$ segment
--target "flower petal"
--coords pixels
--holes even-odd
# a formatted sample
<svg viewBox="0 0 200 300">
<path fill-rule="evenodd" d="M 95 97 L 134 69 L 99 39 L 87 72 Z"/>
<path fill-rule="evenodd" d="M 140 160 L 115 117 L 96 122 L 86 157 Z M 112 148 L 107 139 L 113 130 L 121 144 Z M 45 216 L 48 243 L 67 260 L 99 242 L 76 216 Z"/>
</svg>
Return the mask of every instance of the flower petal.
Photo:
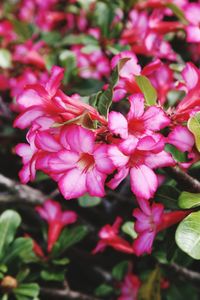
<svg viewBox="0 0 200 300">
<path fill-rule="evenodd" d="M 113 111 L 112 110 L 109 114 L 108 119 L 108 125 L 109 129 L 113 134 L 120 135 L 121 138 L 126 139 L 128 136 L 128 124 L 126 119 L 121 113 Z"/>
</svg>

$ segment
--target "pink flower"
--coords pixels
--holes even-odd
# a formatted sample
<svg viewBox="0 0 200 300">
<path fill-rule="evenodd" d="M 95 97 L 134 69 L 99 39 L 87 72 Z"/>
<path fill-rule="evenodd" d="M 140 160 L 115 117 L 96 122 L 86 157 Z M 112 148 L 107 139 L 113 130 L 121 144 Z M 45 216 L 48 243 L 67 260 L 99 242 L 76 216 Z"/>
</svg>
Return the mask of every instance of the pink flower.
<svg viewBox="0 0 200 300">
<path fill-rule="evenodd" d="M 118 236 L 119 229 L 122 222 L 122 219 L 119 217 L 117 217 L 113 225 L 112 226 L 107 224 L 100 230 L 99 235 L 100 240 L 95 248 L 92 252 L 94 254 L 104 251 L 107 246 L 109 246 L 113 248 L 118 251 L 126 253 L 131 254 L 133 253 L 133 249 L 131 245 L 125 240 L 122 238 Z"/>
<path fill-rule="evenodd" d="M 188 3 L 188 4 L 185 9 L 185 15 L 187 19 L 190 23 L 186 28 L 187 37 L 187 41 L 190 42 L 199 43 L 200 41 L 200 3 Z"/>
<path fill-rule="evenodd" d="M 158 232 L 164 230 L 169 227 L 179 222 L 192 212 L 190 210 L 184 211 L 175 211 L 164 213 L 164 207 L 162 204 L 154 203 L 150 206 L 149 202 L 139 198 L 138 202 L 140 206 L 140 209 L 138 208 L 133 211 L 133 215 L 136 219 L 134 230 L 138 233 L 138 237 L 134 241 L 133 245 L 134 253 L 138 256 L 142 255 L 142 254 L 146 253 L 150 254 L 152 251 L 153 242 Z"/>
<path fill-rule="evenodd" d="M 108 149 L 109 155 L 114 165 L 118 168 L 118 173 L 114 177 L 107 185 L 111 188 L 116 188 L 121 181 L 130 173 L 131 191 L 139 198 L 149 199 L 152 198 L 158 186 L 158 180 L 156 175 L 153 171 L 154 168 L 169 166 L 175 164 L 170 154 L 163 151 L 164 145 L 163 137 L 157 134 L 158 135 L 154 135 L 141 138 L 138 142 L 126 145 L 125 150 L 128 149 L 127 156 L 120 150 L 118 146 L 110 146 L 109 151 Z"/>
<path fill-rule="evenodd" d="M 63 212 L 59 203 L 50 199 L 49 199 L 43 204 L 45 205 L 36 207 L 36 210 L 42 218 L 46 221 L 47 221 L 49 227 L 48 230 L 48 252 L 52 252 L 51 251 L 54 245 L 58 239 L 63 228 L 64 227 L 77 221 L 77 215 L 75 212 L 71 211 L 67 211 Z"/>
<path fill-rule="evenodd" d="M 90 53 L 85 53 L 82 46 L 73 46 L 72 49 L 76 56 L 78 67 L 78 72 L 80 77 L 85 78 L 92 78 L 100 80 L 104 77 L 108 77 L 110 73 L 110 66 L 109 61 L 106 56 L 105 56 L 101 50 L 97 50 L 93 51 Z"/>
<path fill-rule="evenodd" d="M 135 254 L 138 256 L 142 255 L 142 254 L 146 253 L 150 254 L 152 250 L 152 248 L 153 242 L 157 233 L 157 228 L 162 222 L 162 217 L 164 210 L 164 206 L 161 204 L 157 204 L 153 203 L 150 207 L 149 203 L 140 199 L 139 202 L 141 209 L 138 208 L 134 210 L 133 215 L 136 219 L 135 225 L 134 228 L 137 233 L 138 233 L 138 237 L 134 240 L 133 246 Z"/>
<path fill-rule="evenodd" d="M 129 273 L 125 276 L 124 280 L 121 285 L 121 293 L 118 299 L 119 300 L 138 300 L 138 296 L 139 290 L 141 286 L 141 282 L 138 276 L 137 276 L 133 274 Z"/>
<path fill-rule="evenodd" d="M 60 140 L 63 149 L 52 155 L 48 162 L 49 174 L 58 180 L 58 184 L 61 192 L 66 199 L 76 198 L 81 196 L 87 192 L 92 196 L 96 196 L 103 197 L 105 194 L 104 186 L 107 175 L 113 172 L 114 167 L 108 156 L 108 146 L 104 144 L 95 144 L 95 133 L 80 126 L 72 125 L 62 129 Z"/>
<path fill-rule="evenodd" d="M 183 152 L 189 151 L 188 152 L 192 151 L 192 149 L 194 145 L 194 137 L 192 133 L 186 127 L 178 125 L 171 131 L 167 138 L 167 141 L 168 143 L 173 145 L 178 149 Z"/>
</svg>

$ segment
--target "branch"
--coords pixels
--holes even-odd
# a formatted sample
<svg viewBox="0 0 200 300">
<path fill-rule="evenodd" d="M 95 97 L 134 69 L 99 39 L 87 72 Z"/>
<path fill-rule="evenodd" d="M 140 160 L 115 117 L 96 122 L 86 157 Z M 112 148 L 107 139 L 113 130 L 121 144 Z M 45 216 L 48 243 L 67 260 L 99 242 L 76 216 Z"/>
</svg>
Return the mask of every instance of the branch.
<svg viewBox="0 0 200 300">
<path fill-rule="evenodd" d="M 6 187 L 12 194 L 13 192 L 13 197 L 10 196 L 8 197 L 5 196 L 5 200 L 4 201 L 2 196 L 0 199 L 1 202 L 5 201 L 7 204 L 8 200 L 10 202 L 22 201 L 33 205 L 41 204 L 49 197 L 45 195 L 40 191 L 27 185 L 25 185 L 18 183 L 18 182 L 8 178 L 1 174 L 0 175 L 0 184 Z M 15 199 L 14 197 L 15 195 Z"/>
<path fill-rule="evenodd" d="M 41 290 L 41 294 L 47 296 L 51 297 L 55 299 L 60 298 L 70 299 L 79 300 L 99 300 L 99 298 L 96 298 L 92 296 L 84 294 L 80 292 L 74 291 L 67 288 L 62 290 L 58 289 L 54 289 L 45 287 L 41 287 L 40 292 Z"/>
<path fill-rule="evenodd" d="M 174 179 L 180 184 L 184 186 L 184 190 L 191 192 L 195 192 L 199 193 L 200 191 L 200 182 L 196 179 L 191 176 L 185 172 L 183 172 L 180 168 L 176 166 L 177 167 L 169 168 L 165 168 L 166 173 L 171 177 Z"/>
<path fill-rule="evenodd" d="M 175 263 L 173 263 L 169 265 L 163 265 L 163 264 L 161 265 L 170 269 L 168 270 L 171 270 L 183 277 L 183 278 L 188 280 L 194 283 L 198 283 L 199 285 L 200 281 L 200 273 L 190 270 Z"/>
</svg>

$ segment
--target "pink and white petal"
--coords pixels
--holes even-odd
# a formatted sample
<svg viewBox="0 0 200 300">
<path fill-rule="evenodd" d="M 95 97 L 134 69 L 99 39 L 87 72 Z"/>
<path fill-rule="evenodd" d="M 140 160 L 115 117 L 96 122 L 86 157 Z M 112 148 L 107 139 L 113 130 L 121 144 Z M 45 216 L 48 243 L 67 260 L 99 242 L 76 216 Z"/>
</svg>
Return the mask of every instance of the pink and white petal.
<svg viewBox="0 0 200 300">
<path fill-rule="evenodd" d="M 109 114 L 108 119 L 108 127 L 112 134 L 120 135 L 121 138 L 126 139 L 128 136 L 128 124 L 126 119 L 121 113 L 113 111 L 112 110 Z"/>
<path fill-rule="evenodd" d="M 108 148 L 108 155 L 112 162 L 113 162 L 114 166 L 118 167 L 122 167 L 126 165 L 128 163 L 129 159 L 129 157 L 125 155 L 120 151 L 118 147 L 113 145 Z"/>
<path fill-rule="evenodd" d="M 200 73 L 198 69 L 193 63 L 189 62 L 189 64 L 188 62 L 182 72 L 182 75 L 187 87 L 189 90 L 195 87 L 197 84 L 200 78 Z"/>
<path fill-rule="evenodd" d="M 153 232 L 145 231 L 136 238 L 133 243 L 133 247 L 134 253 L 138 256 L 140 256 L 146 253 L 149 254 L 151 254 L 152 250 L 153 242 L 155 238 L 155 232 Z"/>
<path fill-rule="evenodd" d="M 187 42 L 195 43 L 199 43 L 200 41 L 200 30 L 199 26 L 192 25 L 188 25 L 190 26 L 187 26 L 186 30 L 187 36 L 186 41 L 187 39 Z"/>
<path fill-rule="evenodd" d="M 99 171 L 103 173 L 109 174 L 113 172 L 115 168 L 111 160 L 108 156 L 108 150 L 109 146 L 107 145 L 101 145 L 93 152 L 96 167 L 98 170 Z"/>
<path fill-rule="evenodd" d="M 162 217 L 164 212 L 164 208 L 163 204 L 159 203 L 153 203 L 152 206 L 152 212 L 153 220 L 156 226 L 162 223 Z"/>
<path fill-rule="evenodd" d="M 42 207 L 40 206 L 38 206 L 34 209 L 37 211 L 41 218 L 42 218 L 47 221 L 48 221 L 48 214 L 46 210 Z"/>
<path fill-rule="evenodd" d="M 75 168 L 66 172 L 66 174 L 62 176 L 58 183 L 60 191 L 67 201 L 69 199 L 77 198 L 83 195 L 87 192 L 86 183 L 86 174 L 81 172 L 81 170 Z"/>
<path fill-rule="evenodd" d="M 33 85 L 35 86 L 30 86 L 26 88 L 25 89 L 19 96 L 16 101 L 20 108 L 20 109 L 24 110 L 30 107 L 37 106 L 43 106 L 44 102 L 44 98 L 41 94 L 44 96 L 46 96 L 46 92 L 44 88 L 38 85 Z M 39 92 L 38 94 L 38 90 L 39 88 Z"/>
<path fill-rule="evenodd" d="M 38 132 L 36 136 L 35 143 L 37 147 L 38 148 L 44 150 L 42 151 L 52 152 L 56 152 L 60 150 L 62 150 L 62 148 L 61 146 L 52 135 L 47 132 L 41 131 L 43 132 Z"/>
<path fill-rule="evenodd" d="M 21 157 L 22 157 L 23 163 L 25 164 L 30 161 L 30 160 L 34 153 L 29 144 L 21 143 L 19 144 L 15 147 L 15 153 Z"/>
<path fill-rule="evenodd" d="M 60 85 L 64 75 L 64 69 L 60 67 L 56 66 L 53 66 L 51 70 L 51 74 L 50 78 L 47 83 L 45 87 L 51 97 L 55 94 Z"/>
<path fill-rule="evenodd" d="M 127 92 L 126 92 L 125 88 L 120 88 L 116 87 L 114 90 L 113 97 L 113 102 L 117 102 L 124 98 L 125 97 Z"/>
<path fill-rule="evenodd" d="M 63 225 L 66 225 L 71 224 L 77 221 L 78 216 L 75 212 L 71 211 L 67 211 L 63 213 L 62 214 L 61 221 Z"/>
<path fill-rule="evenodd" d="M 144 120 L 145 127 L 153 131 L 158 131 L 164 128 L 169 125 L 171 121 L 170 120 L 166 114 L 161 108 L 153 106 L 152 106 L 147 109 L 142 118 L 143 122 Z"/>
<path fill-rule="evenodd" d="M 173 145 L 178 149 L 181 151 L 185 152 L 186 151 L 191 151 L 194 145 L 194 137 L 192 133 L 186 127 L 179 125 L 180 126 L 176 126 L 173 130 L 168 136 L 167 141 L 168 143 Z"/>
<path fill-rule="evenodd" d="M 62 138 L 65 138 L 70 147 L 72 151 L 77 152 L 92 153 L 94 149 L 94 133 L 91 131 L 81 127 L 81 126 L 76 125 L 72 125 L 68 127 L 61 133 L 65 136 Z"/>
<path fill-rule="evenodd" d="M 59 203 L 50 199 L 46 200 L 48 201 L 45 201 L 44 205 L 44 209 L 45 209 L 48 215 L 48 221 L 55 221 L 55 220 L 60 218 L 61 212 L 61 207 Z"/>
<path fill-rule="evenodd" d="M 148 167 L 145 165 L 141 165 L 136 167 L 131 168 L 130 173 L 131 189 L 134 194 L 139 198 L 147 199 L 147 200 L 153 197 L 156 190 L 157 190 L 158 184 L 157 177 L 153 171 Z"/>
<path fill-rule="evenodd" d="M 48 166 L 51 172 L 59 173 L 67 170 L 72 169 L 76 167 L 76 164 L 79 158 L 78 154 L 74 152 L 67 150 L 62 150 L 57 153 L 51 156 L 48 162 Z"/>
<path fill-rule="evenodd" d="M 129 172 L 129 168 L 124 167 L 119 169 L 117 174 L 114 175 L 114 179 L 113 177 L 107 184 L 108 187 L 112 189 L 114 189 L 128 176 Z"/>
<path fill-rule="evenodd" d="M 132 95 L 129 98 L 130 105 L 130 109 L 128 114 L 127 116 L 128 120 L 131 120 L 133 118 L 139 118 L 143 115 L 144 111 L 144 96 L 140 93 Z"/>
<path fill-rule="evenodd" d="M 22 168 L 19 173 L 20 182 L 24 184 L 25 184 L 30 181 L 30 166 L 28 162 L 27 164 L 25 164 Z"/>
<path fill-rule="evenodd" d="M 93 168 L 91 171 L 87 172 L 86 177 L 86 184 L 88 193 L 92 196 L 96 196 L 101 197 L 105 196 L 105 190 L 104 186 L 106 178 L 106 175 L 98 171 L 96 170 L 98 169 Z"/>
<path fill-rule="evenodd" d="M 138 140 L 135 136 L 131 135 L 129 135 L 127 139 L 121 142 L 120 143 L 118 147 L 119 147 L 119 148 L 124 154 L 129 155 L 134 151 L 138 144 Z"/>
<path fill-rule="evenodd" d="M 158 153 L 150 153 L 145 159 L 145 163 L 149 168 L 153 169 L 162 167 L 173 166 L 175 165 L 175 162 L 173 158 L 170 153 L 164 152 L 166 151 L 162 151 Z"/>
<path fill-rule="evenodd" d="M 41 108 L 42 107 L 36 106 L 35 106 L 27 109 L 18 116 L 15 120 L 13 126 L 22 129 L 24 129 L 30 126 L 37 118 L 41 117 L 44 113 Z"/>
</svg>

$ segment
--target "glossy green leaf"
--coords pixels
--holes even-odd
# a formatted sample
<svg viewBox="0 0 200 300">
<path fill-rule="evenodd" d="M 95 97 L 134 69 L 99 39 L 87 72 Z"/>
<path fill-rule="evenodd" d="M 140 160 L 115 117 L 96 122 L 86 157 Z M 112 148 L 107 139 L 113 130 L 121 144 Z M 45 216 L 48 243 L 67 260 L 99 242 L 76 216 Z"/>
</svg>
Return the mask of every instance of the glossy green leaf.
<svg viewBox="0 0 200 300">
<path fill-rule="evenodd" d="M 195 193 L 185 192 L 186 191 L 182 192 L 180 196 L 179 195 L 178 203 L 180 207 L 184 209 L 188 209 L 193 207 L 197 207 L 200 206 L 200 193 Z"/>
<path fill-rule="evenodd" d="M 16 231 L 21 222 L 21 219 L 18 213 L 12 210 L 6 210 L 0 217 L 0 259 L 4 253 L 6 250 L 6 249 L 13 240 L 16 233 Z"/>
<path fill-rule="evenodd" d="M 129 262 L 127 261 L 123 261 L 121 262 L 115 266 L 112 270 L 112 275 L 114 278 L 115 279 L 119 281 L 121 281 L 124 277 L 128 271 Z"/>
<path fill-rule="evenodd" d="M 165 151 L 172 154 L 173 157 L 175 161 L 180 162 L 186 162 L 188 161 L 187 154 L 186 152 L 182 152 L 179 150 L 174 146 L 170 144 L 166 144 L 165 147 Z"/>
<path fill-rule="evenodd" d="M 39 288 L 38 284 L 34 283 L 23 283 L 25 284 L 20 284 L 19 287 L 15 288 L 13 291 L 15 295 L 19 297 L 20 296 L 22 296 L 34 298 L 38 296 L 39 294 Z"/>
<path fill-rule="evenodd" d="M 6 49 L 2 48 L 0 50 L 0 67 L 4 69 L 9 68 L 12 66 L 12 57 L 10 51 Z"/>
<path fill-rule="evenodd" d="M 78 202 L 81 207 L 91 207 L 99 205 L 101 202 L 101 198 L 99 197 L 92 197 L 88 195 L 83 195 L 85 196 L 79 197 Z"/>
<path fill-rule="evenodd" d="M 87 44 L 94 45 L 98 45 L 98 41 L 92 36 L 84 34 L 76 34 L 78 35 L 72 34 L 68 34 L 70 35 L 66 35 L 62 40 L 61 44 L 64 45 L 74 45 L 78 44 L 89 45 Z"/>
<path fill-rule="evenodd" d="M 130 222 L 125 222 L 122 227 L 123 228 L 121 228 L 124 233 L 128 234 L 131 238 L 135 239 L 137 236 L 137 234 L 135 230 L 134 229 L 134 222 L 128 221 Z"/>
<path fill-rule="evenodd" d="M 88 231 L 87 227 L 85 226 L 76 226 L 76 227 L 69 229 L 70 228 L 65 228 L 62 232 L 58 240 L 54 246 L 53 249 L 52 254 L 53 256 L 57 256 L 61 254 L 67 249 L 75 244 L 79 242 L 87 235 Z"/>
<path fill-rule="evenodd" d="M 95 295 L 99 297 L 104 297 L 109 295 L 114 291 L 113 287 L 107 284 L 101 284 L 95 291 Z"/>
<path fill-rule="evenodd" d="M 40 274 L 42 279 L 46 281 L 58 281 L 56 282 L 64 281 L 65 276 L 65 272 L 63 271 L 48 271 L 43 270 Z"/>
<path fill-rule="evenodd" d="M 16 239 L 8 249 L 8 252 L 3 260 L 3 262 L 7 264 L 12 262 L 18 258 L 19 258 L 23 261 L 32 261 L 32 257 L 33 251 L 32 253 L 33 244 L 32 240 L 30 238 L 26 238 L 20 237 Z"/>
<path fill-rule="evenodd" d="M 146 103 L 148 106 L 155 105 L 156 103 L 157 98 L 157 94 L 156 90 L 152 85 L 150 81 L 146 76 L 140 75 L 138 76 L 136 76 L 136 82 L 138 85 L 141 91 L 144 95 Z"/>
<path fill-rule="evenodd" d="M 64 266 L 70 263 L 70 260 L 67 258 L 66 257 L 59 259 L 55 259 L 52 261 L 54 265 L 63 266 Z"/>
<path fill-rule="evenodd" d="M 160 269 L 157 267 L 154 271 L 150 273 L 146 281 L 147 282 L 144 282 L 139 291 L 139 300 L 161 300 L 161 287 L 160 289 L 161 274 Z"/>
<path fill-rule="evenodd" d="M 187 216 L 179 225 L 176 231 L 176 237 L 175 235 L 176 242 L 180 249 L 186 253 L 190 256 L 195 259 L 200 260 L 200 211 L 196 212 L 194 212 Z"/>
<path fill-rule="evenodd" d="M 200 112 L 197 113 L 188 120 L 188 124 L 187 125 L 189 130 L 193 133 L 195 140 L 196 147 L 199 152 L 200 152 Z"/>
<path fill-rule="evenodd" d="M 186 18 L 185 19 L 185 15 L 184 13 L 178 6 L 173 3 L 167 3 L 166 6 L 167 8 L 171 9 L 171 10 L 174 14 L 176 16 L 185 24 L 188 24 L 188 22 Z"/>
</svg>

